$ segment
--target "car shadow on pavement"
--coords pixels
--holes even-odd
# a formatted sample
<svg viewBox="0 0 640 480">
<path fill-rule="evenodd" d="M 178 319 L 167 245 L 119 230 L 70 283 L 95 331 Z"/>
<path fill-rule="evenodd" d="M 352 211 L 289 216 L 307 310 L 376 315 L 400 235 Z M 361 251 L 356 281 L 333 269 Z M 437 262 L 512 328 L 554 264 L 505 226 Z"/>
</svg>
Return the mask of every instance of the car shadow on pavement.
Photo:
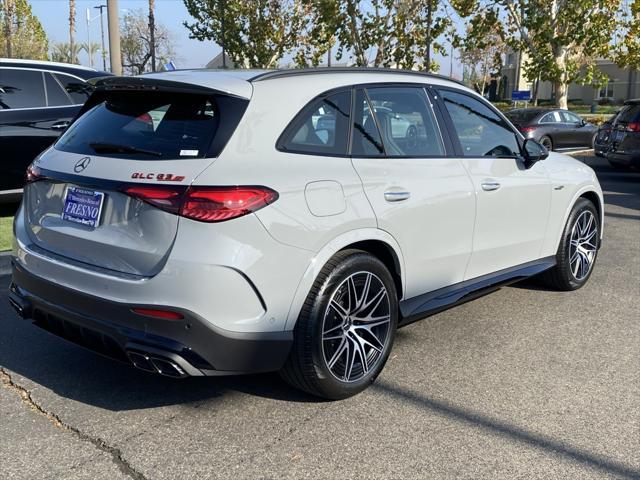
<svg viewBox="0 0 640 480">
<path fill-rule="evenodd" d="M 640 471 L 629 466 L 603 456 L 585 451 L 549 437 L 517 426 L 504 421 L 456 406 L 446 401 L 434 399 L 419 393 L 397 387 L 383 380 L 379 380 L 371 387 L 380 393 L 402 402 L 436 414 L 445 416 L 453 420 L 467 424 L 472 427 L 479 427 L 489 433 L 502 436 L 510 440 L 514 440 L 544 451 L 604 472 L 626 478 L 640 478 Z"/>
<path fill-rule="evenodd" d="M 169 405 L 197 403 L 214 400 L 231 392 L 240 392 L 255 396 L 291 402 L 319 402 L 318 398 L 312 397 L 290 387 L 275 373 L 255 375 L 220 377 L 198 377 L 183 379 L 174 379 L 140 371 L 129 365 L 106 358 L 54 336 L 18 317 L 8 305 L 6 293 L 0 293 L 0 366 L 14 376 L 19 375 L 54 392 L 60 396 L 112 411 L 152 408 Z M 7 285 L 10 279 L 8 275 L 0 276 L 0 285 Z M 13 378 L 20 384 L 20 378 Z"/>
</svg>

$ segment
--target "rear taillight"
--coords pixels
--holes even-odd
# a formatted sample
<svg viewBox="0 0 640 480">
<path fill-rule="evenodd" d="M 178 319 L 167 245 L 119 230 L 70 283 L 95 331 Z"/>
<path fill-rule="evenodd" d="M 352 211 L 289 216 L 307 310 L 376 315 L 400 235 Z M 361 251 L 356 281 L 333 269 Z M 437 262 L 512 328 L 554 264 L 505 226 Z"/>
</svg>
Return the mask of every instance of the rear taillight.
<svg viewBox="0 0 640 480">
<path fill-rule="evenodd" d="M 640 122 L 631 122 L 627 124 L 627 131 L 634 132 L 640 132 Z"/>
<path fill-rule="evenodd" d="M 128 186 L 123 189 L 123 193 L 141 200 L 161 209 L 175 214 L 179 214 L 185 187 L 161 187 L 141 185 L 135 185 L 133 186 Z"/>
<path fill-rule="evenodd" d="M 210 187 L 191 187 L 187 188 L 176 186 L 161 187 L 141 185 L 124 187 L 124 193 L 164 210 L 191 219 L 204 222 L 220 222 L 243 216 L 256 211 L 274 202 L 278 197 L 277 192 L 263 186 L 232 186 Z"/>
<path fill-rule="evenodd" d="M 535 129 L 535 127 L 531 127 L 531 126 L 529 127 L 520 127 L 520 132 L 523 134 L 527 134 L 533 132 Z"/>
<path fill-rule="evenodd" d="M 43 178 L 40 169 L 32 164 L 27 168 L 27 169 L 25 173 L 25 184 L 31 183 L 39 180 Z"/>
</svg>

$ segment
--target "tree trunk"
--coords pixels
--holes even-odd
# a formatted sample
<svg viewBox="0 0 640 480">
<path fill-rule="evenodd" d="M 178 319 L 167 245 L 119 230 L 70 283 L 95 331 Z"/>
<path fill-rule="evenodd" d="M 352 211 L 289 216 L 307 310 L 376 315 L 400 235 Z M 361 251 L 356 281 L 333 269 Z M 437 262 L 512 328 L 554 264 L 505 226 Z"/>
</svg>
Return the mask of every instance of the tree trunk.
<svg viewBox="0 0 640 480">
<path fill-rule="evenodd" d="M 432 0 L 427 0 L 427 26 L 425 42 L 426 42 L 426 51 L 425 58 L 426 72 L 429 73 L 431 69 L 431 46 L 432 40 L 431 36 L 432 24 L 432 8 L 433 10 Z"/>
<path fill-rule="evenodd" d="M 6 58 L 12 58 L 12 28 L 14 12 L 13 6 L 14 7 L 13 0 L 5 0 L 4 7 L 5 8 L 4 15 L 5 24 L 4 25 L 4 30 L 6 45 Z"/>
<path fill-rule="evenodd" d="M 75 52 L 75 21 L 76 9 L 75 0 L 69 0 L 69 37 L 70 63 L 77 63 Z"/>
<path fill-rule="evenodd" d="M 151 69 L 152 73 L 156 71 L 156 52 L 155 29 L 155 15 L 154 11 L 155 7 L 155 0 L 149 0 L 149 21 L 150 41 Z"/>
<path fill-rule="evenodd" d="M 555 103 L 558 108 L 567 109 L 568 85 L 568 81 L 566 63 L 567 50 L 565 46 L 560 46 L 553 49 L 555 63 L 560 75 L 554 82 L 555 90 Z"/>
</svg>

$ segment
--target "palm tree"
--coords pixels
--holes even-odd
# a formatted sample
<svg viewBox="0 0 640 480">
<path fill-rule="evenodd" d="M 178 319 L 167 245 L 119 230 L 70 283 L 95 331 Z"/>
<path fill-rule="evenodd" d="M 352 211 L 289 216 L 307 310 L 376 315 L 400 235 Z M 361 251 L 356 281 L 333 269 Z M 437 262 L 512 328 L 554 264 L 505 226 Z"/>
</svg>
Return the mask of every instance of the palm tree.
<svg viewBox="0 0 640 480">
<path fill-rule="evenodd" d="M 75 27 L 76 5 L 75 0 L 69 0 L 69 53 L 78 55 L 75 42 Z M 69 63 L 77 63 L 77 56 L 71 58 Z"/>
<path fill-rule="evenodd" d="M 66 63 L 74 63 L 72 59 L 74 58 L 77 59 L 79 53 L 83 47 L 77 44 L 73 44 L 73 46 L 69 43 L 62 42 L 53 44 L 51 50 L 50 54 L 50 58 L 52 61 Z"/>
<path fill-rule="evenodd" d="M 95 42 L 87 43 L 89 42 L 85 42 L 83 43 L 82 43 L 79 49 L 77 50 L 86 52 L 89 58 L 91 59 L 89 63 L 92 64 L 92 60 L 97 53 L 101 50 L 100 44 L 99 44 Z"/>
<path fill-rule="evenodd" d="M 156 70 L 156 61 L 155 28 L 155 16 L 154 12 L 155 6 L 155 0 L 149 0 L 149 22 L 150 42 L 151 66 L 151 70 L 154 71 Z"/>
</svg>

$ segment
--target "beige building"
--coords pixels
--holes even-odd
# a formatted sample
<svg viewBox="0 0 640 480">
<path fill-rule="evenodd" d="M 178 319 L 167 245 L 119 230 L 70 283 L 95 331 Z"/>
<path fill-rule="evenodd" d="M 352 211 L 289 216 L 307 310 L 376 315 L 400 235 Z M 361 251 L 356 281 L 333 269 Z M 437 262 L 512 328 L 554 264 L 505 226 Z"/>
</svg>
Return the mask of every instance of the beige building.
<svg viewBox="0 0 640 480">
<path fill-rule="evenodd" d="M 578 100 L 587 104 L 604 98 L 619 102 L 629 99 L 640 97 L 640 75 L 639 71 L 619 67 L 610 60 L 597 60 L 597 66 L 610 80 L 600 88 L 595 88 L 589 85 L 570 84 L 568 95 L 569 101 Z M 526 59 L 526 54 L 518 52 L 511 52 L 505 55 L 505 59 L 501 73 L 500 91 L 503 98 L 510 99 L 513 90 L 533 90 L 533 85 L 524 76 L 522 66 Z M 554 88 L 551 82 L 543 81 L 538 85 L 538 100 L 549 100 L 553 98 Z"/>
</svg>

